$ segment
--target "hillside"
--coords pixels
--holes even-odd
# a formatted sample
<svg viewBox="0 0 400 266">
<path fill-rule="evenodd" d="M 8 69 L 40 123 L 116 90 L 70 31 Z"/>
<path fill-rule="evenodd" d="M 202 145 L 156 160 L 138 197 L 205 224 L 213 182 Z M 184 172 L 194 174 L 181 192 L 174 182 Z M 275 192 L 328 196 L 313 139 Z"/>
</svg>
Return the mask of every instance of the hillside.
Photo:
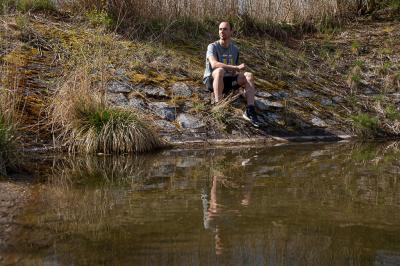
<svg viewBox="0 0 400 266">
<path fill-rule="evenodd" d="M 258 92 L 256 102 L 257 112 L 263 124 L 262 129 L 255 129 L 241 118 L 245 105 L 242 97 L 232 96 L 225 105 L 213 106 L 210 95 L 201 83 L 207 44 L 217 39 L 217 29 L 196 39 L 181 40 L 167 43 L 155 40 L 151 42 L 127 38 L 89 20 L 74 18 L 67 14 L 56 13 L 50 14 L 41 13 L 11 14 L 2 16 L 0 22 L 0 52 L 2 87 L 11 90 L 18 100 L 19 140 L 27 147 L 38 147 L 59 145 L 51 107 L 60 89 L 70 86 L 83 86 L 82 80 L 87 80 L 97 88 L 109 105 L 129 109 L 145 117 L 152 129 L 167 142 L 207 141 L 226 139 L 235 139 L 312 136 L 328 136 L 357 135 L 361 137 L 398 137 L 400 130 L 399 95 L 400 83 L 400 31 L 398 19 L 381 12 L 372 17 L 361 17 L 329 33 L 311 33 L 300 36 L 279 38 L 266 35 L 258 36 L 240 35 L 234 40 L 241 49 L 242 60 L 255 75 Z"/>
</svg>

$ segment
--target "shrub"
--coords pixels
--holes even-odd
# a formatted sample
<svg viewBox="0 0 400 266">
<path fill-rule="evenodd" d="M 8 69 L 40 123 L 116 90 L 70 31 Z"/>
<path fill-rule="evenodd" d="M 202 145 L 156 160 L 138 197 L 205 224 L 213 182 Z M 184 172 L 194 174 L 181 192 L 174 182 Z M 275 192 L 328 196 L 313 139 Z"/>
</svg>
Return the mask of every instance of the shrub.
<svg viewBox="0 0 400 266">
<path fill-rule="evenodd" d="M 70 152 L 75 152 L 94 153 L 98 152 L 107 153 L 114 153 L 145 152 L 162 146 L 162 142 L 151 128 L 146 118 L 134 113 L 130 110 L 108 106 L 104 96 L 104 84 L 93 81 L 89 75 L 88 69 L 81 69 L 76 72 L 60 86 L 59 90 L 51 105 L 51 110 L 52 122 L 56 130 L 54 131 L 63 146 L 67 147 Z"/>
<path fill-rule="evenodd" d="M 377 117 L 373 117 L 369 115 L 364 113 L 359 114 L 351 117 L 355 129 L 358 135 L 363 138 L 369 138 L 377 136 L 377 135 L 379 128 L 379 121 Z"/>
</svg>

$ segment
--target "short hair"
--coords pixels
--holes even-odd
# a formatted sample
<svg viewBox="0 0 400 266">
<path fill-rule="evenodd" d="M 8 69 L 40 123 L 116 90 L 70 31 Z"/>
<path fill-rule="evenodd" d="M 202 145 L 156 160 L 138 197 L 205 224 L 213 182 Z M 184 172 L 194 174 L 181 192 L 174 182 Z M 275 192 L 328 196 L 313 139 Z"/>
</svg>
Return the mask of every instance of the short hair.
<svg viewBox="0 0 400 266">
<path fill-rule="evenodd" d="M 227 23 L 232 31 L 233 29 L 233 28 L 232 24 L 228 21 L 224 20 L 225 21 L 221 21 L 219 24 L 219 25 L 223 23 Z"/>
</svg>

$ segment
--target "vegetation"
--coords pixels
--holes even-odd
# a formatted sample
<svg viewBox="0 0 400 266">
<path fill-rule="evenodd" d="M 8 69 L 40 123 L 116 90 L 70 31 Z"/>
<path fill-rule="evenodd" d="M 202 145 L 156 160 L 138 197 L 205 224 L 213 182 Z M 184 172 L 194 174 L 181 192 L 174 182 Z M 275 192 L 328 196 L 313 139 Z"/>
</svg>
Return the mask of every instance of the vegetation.
<svg viewBox="0 0 400 266">
<path fill-rule="evenodd" d="M 358 135 L 363 138 L 372 138 L 376 136 L 378 132 L 379 126 L 379 122 L 377 117 L 373 117 L 365 113 L 361 113 L 359 114 L 352 117 L 352 118 L 355 129 Z"/>
<path fill-rule="evenodd" d="M 67 147 L 69 151 L 73 152 L 96 153 L 133 153 L 149 151 L 162 146 L 162 142 L 148 124 L 145 117 L 142 117 L 130 110 L 108 106 L 105 96 L 104 85 L 104 81 L 98 82 L 91 79 L 88 69 L 81 69 L 72 74 L 61 86 L 57 92 L 51 105 L 50 114 L 59 139 L 63 146 Z"/>
</svg>

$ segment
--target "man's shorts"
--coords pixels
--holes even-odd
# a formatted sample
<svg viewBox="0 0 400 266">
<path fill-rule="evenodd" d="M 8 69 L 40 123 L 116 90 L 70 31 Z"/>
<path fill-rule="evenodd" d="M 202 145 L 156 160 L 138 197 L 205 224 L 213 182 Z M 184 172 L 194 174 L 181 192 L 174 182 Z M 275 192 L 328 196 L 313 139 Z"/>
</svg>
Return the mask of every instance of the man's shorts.
<svg viewBox="0 0 400 266">
<path fill-rule="evenodd" d="M 228 76 L 223 78 L 224 86 L 223 94 L 228 94 L 232 91 L 239 89 L 240 87 L 237 80 L 238 80 L 238 75 L 234 76 Z M 213 92 L 213 77 L 211 76 L 206 79 L 206 84 L 205 82 L 207 89 L 211 92 Z"/>
</svg>

